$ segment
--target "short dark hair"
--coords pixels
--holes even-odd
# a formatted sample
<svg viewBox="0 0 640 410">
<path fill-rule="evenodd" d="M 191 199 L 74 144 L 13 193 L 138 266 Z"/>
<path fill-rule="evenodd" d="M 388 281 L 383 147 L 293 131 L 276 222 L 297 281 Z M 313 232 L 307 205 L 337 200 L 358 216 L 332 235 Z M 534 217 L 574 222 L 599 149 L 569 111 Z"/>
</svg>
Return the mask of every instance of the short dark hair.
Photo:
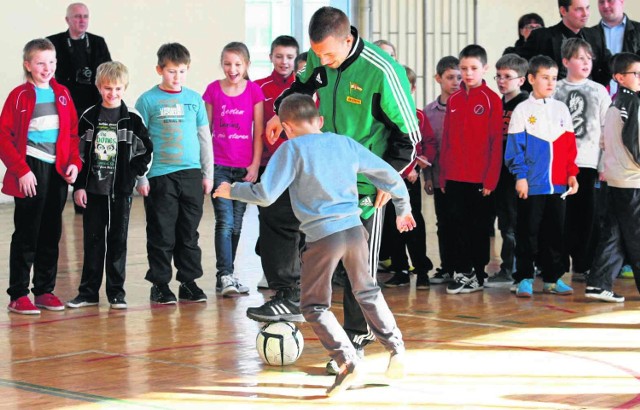
<svg viewBox="0 0 640 410">
<path fill-rule="evenodd" d="M 526 76 L 528 69 L 529 65 L 527 60 L 517 55 L 517 54 L 510 53 L 502 56 L 496 63 L 496 70 L 504 69 L 511 70 L 515 71 L 520 77 Z"/>
<path fill-rule="evenodd" d="M 537 73 L 540 69 L 547 68 L 545 69 L 556 68 L 557 70 L 558 66 L 557 63 L 551 58 L 547 56 L 543 55 L 538 55 L 534 57 L 529 61 L 529 73 L 535 77 Z"/>
<path fill-rule="evenodd" d="M 610 62 L 610 69 L 612 74 L 620 74 L 628 71 L 634 63 L 640 62 L 640 55 L 632 53 L 626 52 L 622 52 L 613 56 Z"/>
<path fill-rule="evenodd" d="M 518 29 L 523 29 L 526 25 L 531 23 L 532 22 L 538 23 L 539 24 L 544 27 L 545 26 L 544 21 L 542 17 L 536 13 L 529 13 L 520 17 L 518 21 Z"/>
<path fill-rule="evenodd" d="M 319 113 L 315 103 L 312 97 L 305 94 L 295 93 L 283 99 L 279 107 L 278 114 L 281 122 L 289 122 L 296 123 L 310 121 L 319 116 Z"/>
<path fill-rule="evenodd" d="M 476 58 L 480 60 L 484 66 L 487 64 L 487 55 L 486 50 L 481 46 L 476 44 L 468 45 L 461 50 L 458 57 L 461 61 L 464 58 Z"/>
<path fill-rule="evenodd" d="M 306 62 L 308 57 L 308 52 L 305 51 L 297 55 L 294 61 L 294 69 L 297 70 L 298 64 L 302 61 Z"/>
<path fill-rule="evenodd" d="M 402 67 L 404 67 L 407 77 L 412 88 L 416 86 L 417 79 L 417 76 L 414 70 L 409 67 L 405 65 Z"/>
<path fill-rule="evenodd" d="M 563 59 L 570 59 L 578 53 L 580 49 L 584 49 L 586 53 L 593 57 L 593 50 L 591 46 L 587 41 L 583 39 L 578 37 L 566 39 L 562 44 L 561 49 L 561 55 Z"/>
<path fill-rule="evenodd" d="M 164 43 L 159 49 L 157 53 L 158 61 L 157 63 L 159 67 L 163 68 L 169 63 L 180 64 L 184 64 L 189 65 L 191 61 L 190 56 L 188 49 L 184 46 L 178 43 Z"/>
<path fill-rule="evenodd" d="M 346 14 L 337 8 L 327 6 L 319 8 L 312 16 L 309 25 L 308 32 L 311 42 L 316 43 L 321 42 L 330 36 L 333 36 L 340 39 L 345 38 L 350 34 L 350 23 Z"/>
<path fill-rule="evenodd" d="M 445 56 L 438 61 L 436 68 L 436 73 L 441 76 L 448 70 L 459 70 L 459 61 L 456 57 L 452 56 Z"/>
<path fill-rule="evenodd" d="M 299 52 L 299 44 L 295 38 L 291 36 L 287 35 L 280 35 L 272 41 L 270 50 L 270 54 L 272 54 L 275 48 L 279 46 L 288 47 L 294 47 L 296 50 L 296 54 L 300 53 Z"/>
<path fill-rule="evenodd" d="M 568 10 L 571 5 L 573 0 L 558 0 L 558 8 L 563 7 L 567 10 Z"/>
</svg>

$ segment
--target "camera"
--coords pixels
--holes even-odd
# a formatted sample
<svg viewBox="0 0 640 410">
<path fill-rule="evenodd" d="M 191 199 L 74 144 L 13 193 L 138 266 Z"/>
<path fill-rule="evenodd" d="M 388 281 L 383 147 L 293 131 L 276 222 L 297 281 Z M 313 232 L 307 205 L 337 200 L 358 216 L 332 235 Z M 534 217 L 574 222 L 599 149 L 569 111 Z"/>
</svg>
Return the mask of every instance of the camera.
<svg viewBox="0 0 640 410">
<path fill-rule="evenodd" d="M 86 85 L 91 85 L 92 70 L 88 67 L 85 67 L 78 69 L 76 73 L 76 83 Z"/>
</svg>

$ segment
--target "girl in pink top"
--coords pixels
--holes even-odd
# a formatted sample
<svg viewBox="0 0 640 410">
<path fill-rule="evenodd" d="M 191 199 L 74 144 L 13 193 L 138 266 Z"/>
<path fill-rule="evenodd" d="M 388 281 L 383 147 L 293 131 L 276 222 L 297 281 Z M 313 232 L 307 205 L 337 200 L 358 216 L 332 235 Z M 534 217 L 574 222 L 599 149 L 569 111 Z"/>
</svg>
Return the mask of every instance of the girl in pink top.
<svg viewBox="0 0 640 410">
<path fill-rule="evenodd" d="M 247 71 L 250 64 L 249 52 L 245 44 L 238 42 L 231 42 L 224 47 L 221 54 L 221 64 L 225 77 L 208 85 L 203 97 L 212 132 L 214 157 L 214 190 L 223 182 L 233 183 L 239 181 L 256 182 L 258 175 L 258 170 L 263 149 L 261 135 L 263 131 L 263 106 L 264 96 L 259 86 L 248 79 Z M 215 239 L 217 282 L 216 286 L 224 296 L 242 293 L 248 293 L 249 289 L 241 284 L 233 275 L 235 255 L 241 232 L 242 221 L 246 206 L 244 202 L 214 197 L 213 202 L 215 217 Z"/>
</svg>

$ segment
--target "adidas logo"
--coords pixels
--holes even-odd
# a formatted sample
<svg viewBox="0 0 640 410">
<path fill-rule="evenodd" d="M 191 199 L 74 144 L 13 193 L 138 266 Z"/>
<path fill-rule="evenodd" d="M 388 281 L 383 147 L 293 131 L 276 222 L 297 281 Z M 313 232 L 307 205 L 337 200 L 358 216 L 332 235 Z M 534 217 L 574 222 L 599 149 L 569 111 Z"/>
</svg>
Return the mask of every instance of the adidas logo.
<svg viewBox="0 0 640 410">
<path fill-rule="evenodd" d="M 277 304 L 275 304 L 270 307 L 275 316 L 286 314 L 290 314 L 292 313 L 289 308 L 285 305 L 281 303 Z"/>
<path fill-rule="evenodd" d="M 365 196 L 360 202 L 360 206 L 374 206 L 374 204 L 371 198 L 371 196 Z"/>
<path fill-rule="evenodd" d="M 318 73 L 316 77 L 316 82 L 321 85 L 323 84 L 322 79 L 320 73 Z"/>
</svg>

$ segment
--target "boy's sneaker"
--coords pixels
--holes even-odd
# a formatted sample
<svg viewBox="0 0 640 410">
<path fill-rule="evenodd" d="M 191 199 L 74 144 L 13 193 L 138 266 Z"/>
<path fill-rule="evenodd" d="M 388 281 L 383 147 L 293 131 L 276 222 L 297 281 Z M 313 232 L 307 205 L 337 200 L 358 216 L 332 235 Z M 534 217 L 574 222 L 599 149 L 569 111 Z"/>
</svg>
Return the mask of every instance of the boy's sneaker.
<svg viewBox="0 0 640 410">
<path fill-rule="evenodd" d="M 422 290 L 430 289 L 430 282 L 428 274 L 424 273 L 425 274 L 417 274 L 416 285 L 416 289 L 424 289 Z"/>
<path fill-rule="evenodd" d="M 127 309 L 127 304 L 124 298 L 124 297 L 119 296 L 119 297 L 112 298 L 110 301 L 110 308 L 113 309 Z"/>
<path fill-rule="evenodd" d="M 8 310 L 15 313 L 27 315 L 36 315 L 42 313 L 31 301 L 28 296 L 23 296 L 15 300 L 12 300 L 8 306 Z"/>
<path fill-rule="evenodd" d="M 79 308 L 98 305 L 98 301 L 93 301 L 86 298 L 82 296 L 78 295 L 73 299 L 66 302 L 66 306 L 70 308 Z"/>
<path fill-rule="evenodd" d="M 483 286 L 479 284 L 476 276 L 474 273 L 468 274 L 459 273 L 455 273 L 453 282 L 449 283 L 446 290 L 448 294 L 469 293 L 478 291 L 483 290 Z"/>
<path fill-rule="evenodd" d="M 604 302 L 621 303 L 625 301 L 624 296 L 615 293 L 611 291 L 595 287 L 586 287 L 585 293 L 585 297 L 599 300 Z"/>
<path fill-rule="evenodd" d="M 453 280 L 453 276 L 451 272 L 445 271 L 441 268 L 436 268 L 436 272 L 432 278 L 430 280 L 431 283 L 435 284 L 439 284 L 451 282 Z"/>
<path fill-rule="evenodd" d="M 410 285 L 410 277 L 408 271 L 398 271 L 394 273 L 392 278 L 382 284 L 385 287 L 392 288 L 406 286 Z"/>
<path fill-rule="evenodd" d="M 305 320 L 300 311 L 299 300 L 294 301 L 289 289 L 277 290 L 275 295 L 270 300 L 259 307 L 252 307 L 247 309 L 247 317 L 253 320 L 261 322 L 277 322 L 281 321 L 296 322 L 304 322 Z"/>
<path fill-rule="evenodd" d="M 485 281 L 485 286 L 489 288 L 499 288 L 510 287 L 513 282 L 513 279 L 510 273 L 503 269 L 501 270 Z"/>
<path fill-rule="evenodd" d="M 326 367 L 326 371 L 327 375 L 336 375 L 340 372 L 340 368 L 335 360 L 332 359 L 327 363 Z M 354 346 L 356 349 L 356 353 L 359 360 L 363 360 L 365 356 L 364 348 L 362 345 L 356 344 L 358 345 Z"/>
<path fill-rule="evenodd" d="M 534 280 L 532 279 L 522 279 L 517 286 L 516 292 L 515 292 L 517 297 L 525 297 L 529 298 L 532 297 L 533 293 L 533 284 Z"/>
<path fill-rule="evenodd" d="M 176 304 L 177 300 L 175 295 L 169 288 L 168 284 L 155 284 L 151 287 L 150 296 L 150 300 L 152 303 L 168 305 L 171 304 Z"/>
<path fill-rule="evenodd" d="M 61 311 L 65 309 L 64 304 L 60 301 L 58 297 L 51 293 L 47 293 L 37 296 L 35 296 L 34 301 L 35 306 L 44 309 L 52 311 Z"/>
<path fill-rule="evenodd" d="M 386 377 L 393 379 L 399 379 L 404 378 L 406 370 L 405 369 L 405 356 L 404 352 L 394 352 L 390 354 L 389 361 L 387 369 L 385 373 Z"/>
<path fill-rule="evenodd" d="M 624 265 L 621 269 L 619 276 L 626 279 L 632 279 L 634 278 L 634 274 L 632 269 L 630 265 Z"/>
<path fill-rule="evenodd" d="M 201 288 L 198 287 L 194 280 L 190 282 L 181 283 L 179 289 L 179 293 L 178 297 L 181 302 L 203 302 L 207 300 L 207 296 L 206 295 Z"/>
<path fill-rule="evenodd" d="M 340 371 L 336 376 L 333 385 L 328 388 L 326 392 L 327 396 L 332 396 L 338 393 L 348 389 L 354 383 L 358 376 L 359 372 L 358 362 L 348 362 L 340 366 Z"/>
<path fill-rule="evenodd" d="M 543 290 L 544 293 L 547 293 L 561 295 L 569 295 L 573 294 L 573 289 L 569 286 L 564 283 L 560 278 L 556 283 L 544 283 Z"/>
<path fill-rule="evenodd" d="M 221 283 L 221 294 L 224 296 L 238 294 L 244 294 L 249 293 L 249 288 L 239 283 L 237 279 L 231 275 L 224 275 L 220 277 Z"/>
<path fill-rule="evenodd" d="M 391 273 L 390 267 L 391 267 L 392 262 L 390 258 L 387 258 L 387 259 L 379 261 L 378 266 L 377 272 L 380 273 Z"/>
</svg>

